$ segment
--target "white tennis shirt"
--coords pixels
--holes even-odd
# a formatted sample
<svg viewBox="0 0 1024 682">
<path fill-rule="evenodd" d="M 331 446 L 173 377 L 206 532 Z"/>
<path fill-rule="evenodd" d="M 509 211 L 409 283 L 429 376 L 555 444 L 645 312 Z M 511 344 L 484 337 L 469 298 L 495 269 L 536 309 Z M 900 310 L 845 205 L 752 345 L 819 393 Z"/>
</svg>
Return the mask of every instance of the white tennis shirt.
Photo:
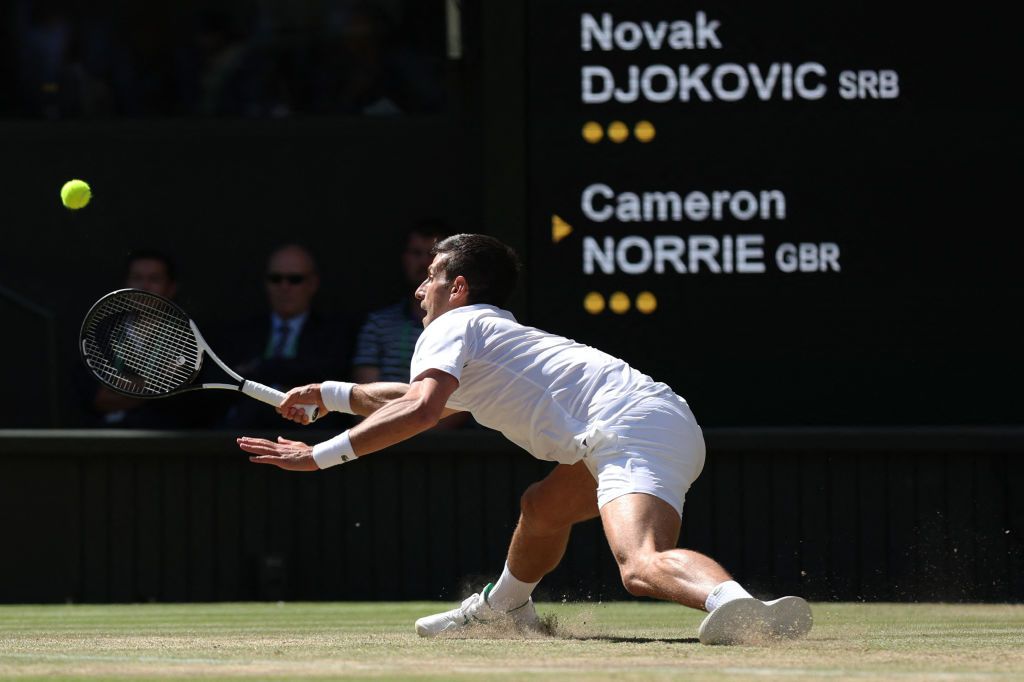
<svg viewBox="0 0 1024 682">
<path fill-rule="evenodd" d="M 645 397 L 664 394 L 672 389 L 629 366 L 626 362 L 573 340 L 519 324 L 510 312 L 490 305 L 475 304 L 452 309 L 432 321 L 418 339 L 411 364 L 412 382 L 428 369 L 437 369 L 454 376 L 460 385 L 447 401 L 448 408 L 469 411 L 480 424 L 495 429 L 539 459 L 571 464 L 583 458 L 582 440 L 595 425 L 612 420 L 619 412 Z"/>
</svg>

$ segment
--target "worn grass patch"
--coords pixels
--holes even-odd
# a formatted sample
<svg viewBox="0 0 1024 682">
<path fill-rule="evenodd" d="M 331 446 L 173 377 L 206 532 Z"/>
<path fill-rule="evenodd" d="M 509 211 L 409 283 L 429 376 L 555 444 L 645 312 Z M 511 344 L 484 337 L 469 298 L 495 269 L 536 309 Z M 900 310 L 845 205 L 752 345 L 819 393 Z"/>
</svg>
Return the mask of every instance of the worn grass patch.
<svg viewBox="0 0 1024 682">
<path fill-rule="evenodd" d="M 583 604 L 540 604 L 538 609 L 552 627 L 550 636 L 481 631 L 433 640 L 418 639 L 411 627 L 415 618 L 450 607 L 447 603 L 297 603 L 293 604 L 239 604 L 0 607 L 0 679 L 73 680 L 199 678 L 206 680 L 320 680 L 340 678 L 409 679 L 669 679 L 684 676 L 689 680 L 800 679 L 996 680 L 1024 679 L 1024 605 L 814 604 L 815 626 L 807 640 L 766 647 L 702 647 L 694 637 L 702 614 L 667 604 L 643 603 Z"/>
</svg>

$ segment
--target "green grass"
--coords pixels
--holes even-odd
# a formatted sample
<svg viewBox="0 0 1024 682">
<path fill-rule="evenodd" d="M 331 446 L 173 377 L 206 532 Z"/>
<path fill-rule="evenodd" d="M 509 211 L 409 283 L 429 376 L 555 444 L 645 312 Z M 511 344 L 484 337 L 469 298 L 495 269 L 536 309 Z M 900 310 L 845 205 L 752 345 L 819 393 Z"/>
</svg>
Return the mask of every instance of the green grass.
<svg viewBox="0 0 1024 682">
<path fill-rule="evenodd" d="M 480 679 L 637 680 L 681 678 L 689 680 L 792 679 L 1004 680 L 1024 679 L 1024 605 L 977 605 L 815 604 L 815 627 L 806 640 L 767 647 L 702 647 L 694 638 L 702 614 L 664 603 L 539 604 L 539 612 L 554 619 L 554 635 L 526 637 L 480 631 L 471 636 L 426 640 L 416 637 L 411 626 L 416 617 L 451 606 L 427 603 L 290 603 L 286 604 L 239 604 L 0 607 L 0 679 L 92 680 L 109 679 L 321 680 L 339 678 L 410 679 Z"/>
</svg>

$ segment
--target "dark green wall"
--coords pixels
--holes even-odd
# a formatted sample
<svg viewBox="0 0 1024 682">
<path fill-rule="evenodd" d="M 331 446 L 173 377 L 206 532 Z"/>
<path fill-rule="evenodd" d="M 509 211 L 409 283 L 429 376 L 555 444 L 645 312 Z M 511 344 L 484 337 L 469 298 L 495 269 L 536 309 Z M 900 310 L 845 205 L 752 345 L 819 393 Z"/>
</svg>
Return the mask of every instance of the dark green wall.
<svg viewBox="0 0 1024 682">
<path fill-rule="evenodd" d="M 0 563 L 0 602 L 99 602 L 257 600 L 457 599 L 495 577 L 502 567 L 522 491 L 550 468 L 491 433 L 430 434 L 350 465 L 315 474 L 295 474 L 248 463 L 235 447 L 232 434 L 198 435 L 10 432 L 0 437 L 0 514 L 7 520 L 1 539 L 8 560 Z M 1024 597 L 1024 436 L 1020 430 L 834 431 L 710 430 L 708 464 L 687 497 L 680 545 L 711 553 L 759 596 L 799 593 L 816 600 L 869 600 L 1018 601 Z M 597 521 L 577 527 L 562 566 L 540 585 L 541 598 L 600 599 L 627 598 Z"/>
</svg>

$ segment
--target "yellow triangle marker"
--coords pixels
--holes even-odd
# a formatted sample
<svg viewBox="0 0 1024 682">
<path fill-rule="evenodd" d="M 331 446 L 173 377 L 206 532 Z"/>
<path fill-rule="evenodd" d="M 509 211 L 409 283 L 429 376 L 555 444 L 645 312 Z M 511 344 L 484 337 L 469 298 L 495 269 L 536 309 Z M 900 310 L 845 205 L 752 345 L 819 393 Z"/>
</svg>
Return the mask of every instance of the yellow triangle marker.
<svg viewBox="0 0 1024 682">
<path fill-rule="evenodd" d="M 552 236 L 553 243 L 557 243 L 572 233 L 573 227 L 553 213 L 551 222 Z"/>
</svg>

